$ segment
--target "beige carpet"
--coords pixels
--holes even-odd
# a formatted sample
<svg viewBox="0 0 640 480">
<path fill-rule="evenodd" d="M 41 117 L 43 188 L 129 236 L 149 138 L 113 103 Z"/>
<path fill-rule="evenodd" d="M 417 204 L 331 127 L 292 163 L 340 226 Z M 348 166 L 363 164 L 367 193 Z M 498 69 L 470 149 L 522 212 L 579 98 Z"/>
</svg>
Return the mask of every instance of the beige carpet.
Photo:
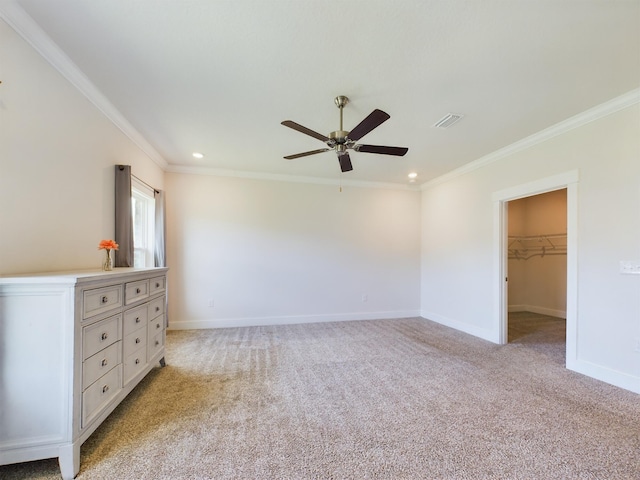
<svg viewBox="0 0 640 480">
<path fill-rule="evenodd" d="M 80 479 L 422 479 L 640 479 L 640 396 L 566 370 L 563 365 L 563 343 L 538 343 L 512 323 L 512 344 L 498 346 L 421 319 L 405 319 L 213 330 L 169 332 L 166 369 L 155 369 L 82 447 Z M 59 479 L 55 459 L 0 467 L 0 479 Z"/>
</svg>

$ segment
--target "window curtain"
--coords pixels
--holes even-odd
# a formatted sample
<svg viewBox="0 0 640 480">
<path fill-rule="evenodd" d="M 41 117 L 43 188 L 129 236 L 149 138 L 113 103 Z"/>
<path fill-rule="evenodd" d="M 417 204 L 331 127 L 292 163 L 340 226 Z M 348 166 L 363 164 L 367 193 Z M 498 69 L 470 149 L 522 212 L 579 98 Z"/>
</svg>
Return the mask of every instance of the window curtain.
<svg viewBox="0 0 640 480">
<path fill-rule="evenodd" d="M 166 234 L 165 211 L 165 195 L 163 191 L 154 190 L 155 208 L 155 239 L 154 243 L 155 247 L 154 254 L 154 263 L 155 267 L 166 267 L 166 246 L 165 242 Z"/>
<path fill-rule="evenodd" d="M 133 267 L 134 261 L 133 227 L 132 210 L 131 171 L 131 166 L 127 165 L 115 165 L 115 240 L 119 247 L 115 252 L 115 267 Z"/>
</svg>

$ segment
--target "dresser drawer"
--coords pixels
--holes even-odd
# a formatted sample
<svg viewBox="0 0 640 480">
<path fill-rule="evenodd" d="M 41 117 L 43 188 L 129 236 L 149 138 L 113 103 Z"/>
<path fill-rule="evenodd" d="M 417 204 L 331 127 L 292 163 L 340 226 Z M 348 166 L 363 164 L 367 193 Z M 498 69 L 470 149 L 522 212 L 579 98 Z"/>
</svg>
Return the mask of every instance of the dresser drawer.
<svg viewBox="0 0 640 480">
<path fill-rule="evenodd" d="M 125 385 L 132 379 L 141 371 L 142 371 L 147 364 L 146 359 L 146 349 L 143 348 L 136 351 L 132 353 L 132 354 L 125 358 L 124 367 L 124 383 Z"/>
<path fill-rule="evenodd" d="M 122 291 L 122 285 L 114 285 L 112 286 L 89 290 L 85 290 L 83 293 L 83 318 L 88 318 L 111 310 L 123 306 Z"/>
<path fill-rule="evenodd" d="M 116 342 L 105 349 L 86 359 L 83 363 L 83 374 L 82 389 L 83 391 L 92 384 L 99 378 L 105 374 L 115 366 L 121 363 L 121 352 L 122 346 L 121 342 Z"/>
<path fill-rule="evenodd" d="M 83 361 L 105 348 L 122 339 L 121 325 L 122 321 L 122 314 L 105 319 L 89 326 L 83 327 L 82 332 L 83 354 Z"/>
<path fill-rule="evenodd" d="M 156 334 L 160 333 L 164 328 L 164 316 L 160 316 L 149 322 L 148 327 L 148 337 L 149 339 L 153 338 Z"/>
<path fill-rule="evenodd" d="M 146 304 L 139 307 L 129 310 L 124 313 L 123 332 L 125 336 L 134 331 L 147 325 L 148 311 L 148 307 Z"/>
<path fill-rule="evenodd" d="M 117 394 L 122 389 L 122 365 L 120 364 L 113 368 L 84 391 L 82 395 L 82 423 L 83 427 L 90 423 L 100 412 L 102 408 L 108 404 Z"/>
<path fill-rule="evenodd" d="M 146 346 L 147 342 L 147 330 L 146 328 L 140 329 L 133 332 L 124 337 L 123 346 L 123 353 L 125 359 L 135 351 L 141 348 Z"/>
<path fill-rule="evenodd" d="M 164 313 L 165 309 L 165 296 L 163 296 L 149 302 L 148 309 L 149 307 L 148 316 L 149 319 L 153 319 L 158 316 Z"/>
<path fill-rule="evenodd" d="M 143 281 L 130 282 L 125 284 L 125 305 L 129 305 L 143 299 L 149 297 L 149 280 L 141 280 Z"/>
<path fill-rule="evenodd" d="M 150 279 L 150 295 L 153 295 L 160 292 L 165 290 L 166 286 L 166 278 L 167 277 L 163 276 L 162 277 L 158 277 Z"/>
<path fill-rule="evenodd" d="M 163 331 L 153 336 L 155 337 L 150 337 L 148 346 L 147 351 L 147 361 L 150 361 L 153 356 L 164 347 L 164 331 Z"/>
</svg>

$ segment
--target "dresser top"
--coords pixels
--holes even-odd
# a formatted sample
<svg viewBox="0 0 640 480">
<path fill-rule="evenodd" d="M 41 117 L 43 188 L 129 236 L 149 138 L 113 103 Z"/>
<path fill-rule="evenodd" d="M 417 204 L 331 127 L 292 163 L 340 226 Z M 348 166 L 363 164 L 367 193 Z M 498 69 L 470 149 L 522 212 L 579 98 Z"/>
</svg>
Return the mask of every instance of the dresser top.
<svg viewBox="0 0 640 480">
<path fill-rule="evenodd" d="M 169 268 L 164 267 L 142 268 L 117 267 L 110 271 L 103 271 L 98 269 L 48 272 L 19 274 L 13 275 L 0 275 L 0 285 L 36 284 L 38 283 L 55 284 L 74 284 L 99 281 L 107 281 L 112 277 L 125 280 L 130 277 L 161 275 L 165 274 Z"/>
</svg>

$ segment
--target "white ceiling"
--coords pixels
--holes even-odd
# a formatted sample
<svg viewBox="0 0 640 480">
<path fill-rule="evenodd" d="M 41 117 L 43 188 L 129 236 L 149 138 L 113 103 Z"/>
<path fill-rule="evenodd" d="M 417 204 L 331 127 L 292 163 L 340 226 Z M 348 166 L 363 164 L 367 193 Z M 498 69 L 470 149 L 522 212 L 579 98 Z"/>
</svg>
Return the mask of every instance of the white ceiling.
<svg viewBox="0 0 640 480">
<path fill-rule="evenodd" d="M 16 5 L 24 10 L 174 171 L 193 167 L 338 180 L 341 171 L 334 153 L 328 152 L 287 162 L 282 156 L 324 147 L 320 141 L 279 125 L 287 118 L 326 135 L 339 127 L 339 111 L 333 102 L 336 95 L 347 95 L 352 101 L 344 110 L 344 128 L 349 131 L 376 107 L 387 112 L 392 118 L 362 139 L 363 143 L 409 147 L 405 158 L 351 152 L 354 171 L 343 174 L 343 180 L 406 184 L 409 171 L 418 171 L 420 184 L 640 86 L 640 0 L 126 0 L 0 0 L 0 7 L 16 18 Z M 434 123 L 449 112 L 465 114 L 463 120 L 449 129 L 432 128 Z M 203 151 L 205 158 L 198 161 L 191 156 L 192 151 Z"/>
</svg>

